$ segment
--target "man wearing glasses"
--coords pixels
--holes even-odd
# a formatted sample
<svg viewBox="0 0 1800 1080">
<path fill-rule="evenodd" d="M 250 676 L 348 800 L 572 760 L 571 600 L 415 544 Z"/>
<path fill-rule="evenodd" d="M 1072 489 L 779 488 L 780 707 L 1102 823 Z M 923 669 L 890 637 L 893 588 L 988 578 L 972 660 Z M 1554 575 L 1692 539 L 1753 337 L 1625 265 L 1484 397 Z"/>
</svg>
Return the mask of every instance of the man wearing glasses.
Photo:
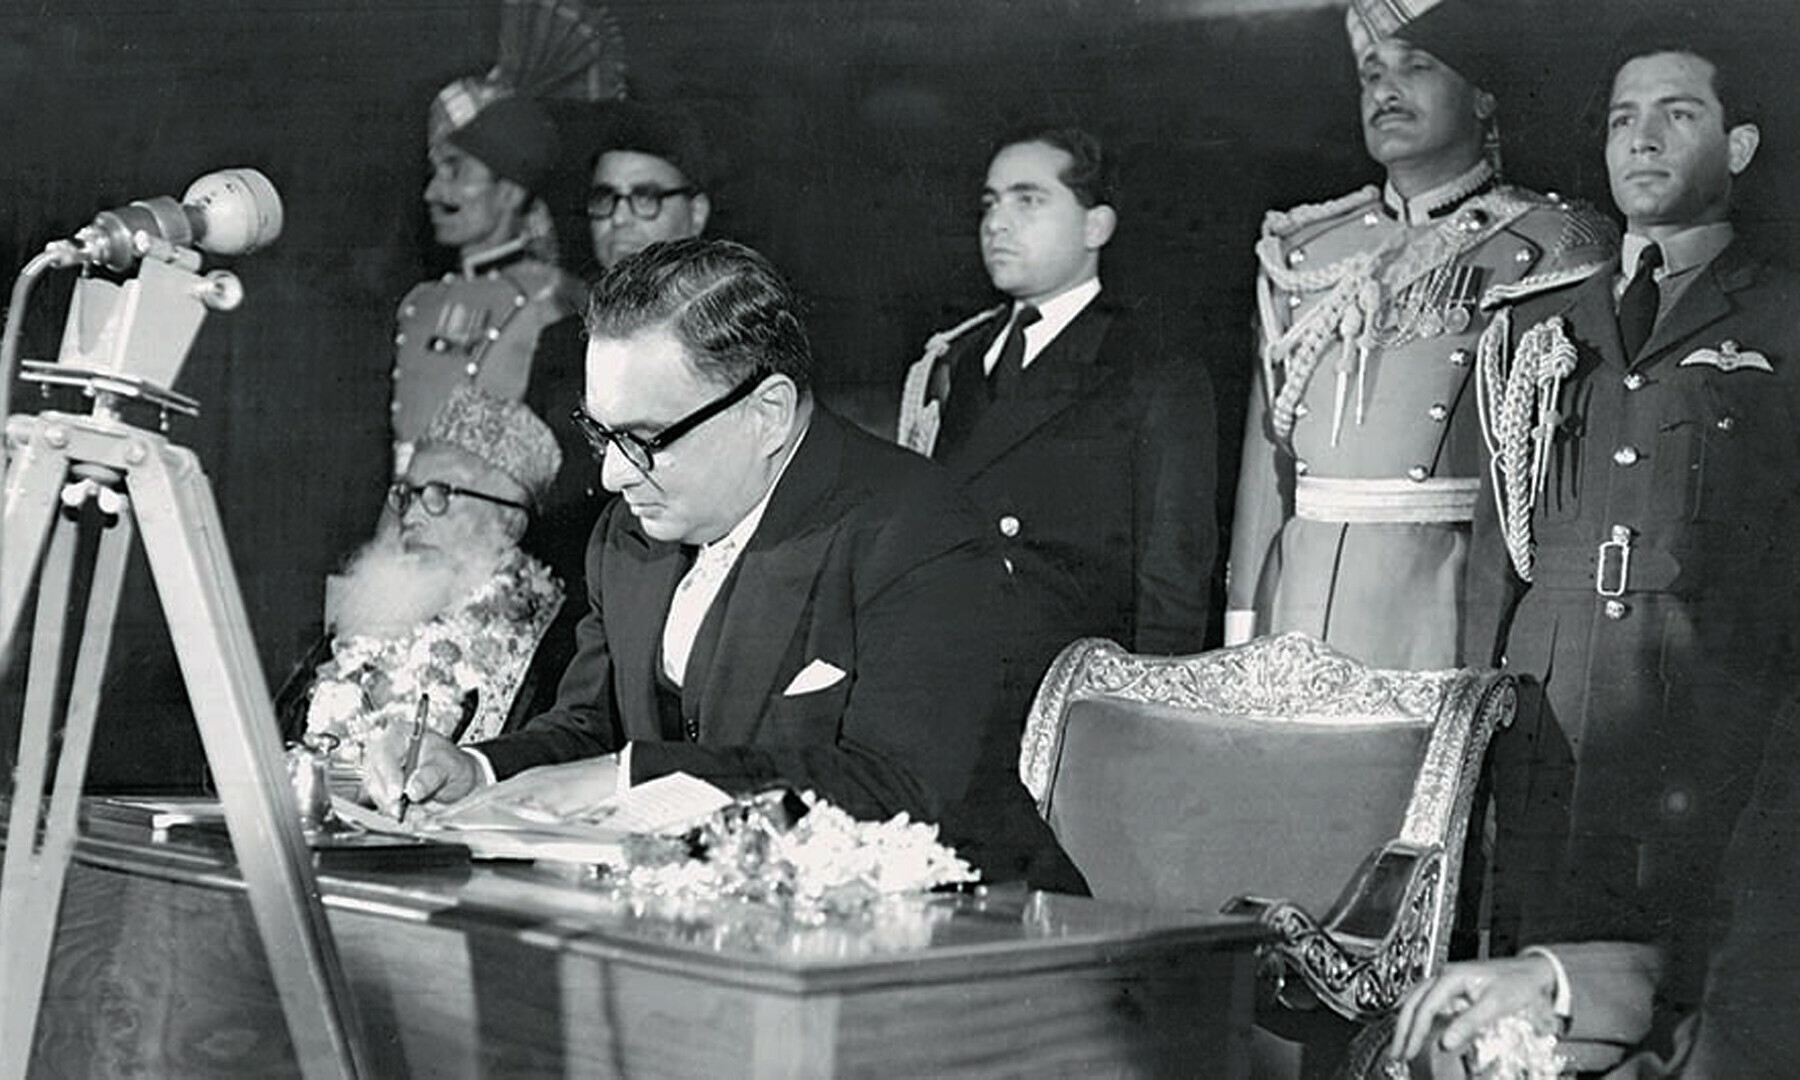
<svg viewBox="0 0 1800 1080">
<path fill-rule="evenodd" d="M 701 236 L 710 214 L 710 199 L 705 189 L 710 173 L 707 148 L 695 118 L 675 106 L 609 105 L 606 129 L 601 138 L 586 206 L 594 253 L 602 270 L 609 270 L 627 256 L 655 242 Z"/>
<path fill-rule="evenodd" d="M 680 769 L 736 792 L 783 784 L 814 791 L 861 819 L 884 819 L 901 812 L 942 825 L 944 838 L 991 880 L 1024 879 L 1039 887 L 1086 891 L 1017 780 L 1017 738 L 997 711 L 1003 677 L 991 615 L 998 605 L 1004 570 L 974 513 L 931 466 L 836 417 L 813 401 L 811 353 L 792 292 L 762 257 L 740 245 L 697 238 L 654 246 L 619 263 L 597 284 L 588 317 L 587 385 L 579 420 L 599 458 L 602 484 L 618 495 L 602 513 L 589 541 L 588 611 L 554 708 L 512 734 L 461 751 L 446 739 L 427 737 L 415 771 L 403 778 L 391 746 L 371 757 L 370 791 L 380 804 L 462 798 L 486 782 L 532 769 L 532 801 L 565 812 L 592 806 L 622 787 Z"/>
<path fill-rule="evenodd" d="M 391 719 L 412 720 L 422 695 L 427 698 L 427 723 L 450 739 L 487 739 L 526 714 L 517 707 L 539 642 L 563 602 L 563 590 L 545 567 L 518 548 L 530 509 L 556 472 L 561 454 L 548 427 L 521 404 L 496 399 L 471 387 L 457 387 L 425 432 L 404 473 L 391 484 L 378 534 L 351 558 L 343 574 L 327 579 L 326 637 L 303 661 L 276 701 L 287 734 L 331 735 L 349 750 Z"/>
</svg>

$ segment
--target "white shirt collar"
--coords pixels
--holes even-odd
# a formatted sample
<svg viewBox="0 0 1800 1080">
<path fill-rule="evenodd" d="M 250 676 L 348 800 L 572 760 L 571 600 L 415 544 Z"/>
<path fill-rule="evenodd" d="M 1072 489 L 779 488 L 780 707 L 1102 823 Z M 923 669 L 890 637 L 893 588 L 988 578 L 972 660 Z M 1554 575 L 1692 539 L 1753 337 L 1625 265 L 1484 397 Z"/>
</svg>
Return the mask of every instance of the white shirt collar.
<svg viewBox="0 0 1800 1080">
<path fill-rule="evenodd" d="M 1097 276 L 1085 280 L 1037 305 L 1041 318 L 1025 330 L 1025 350 L 1020 366 L 1027 367 L 1101 292 L 1101 282 Z M 992 343 L 984 356 L 984 370 L 991 372 L 997 360 L 1006 335 L 1003 331 Z M 1023 301 L 1014 301 L 1008 317 L 1008 322 L 1022 305 Z"/>
<path fill-rule="evenodd" d="M 1656 276 L 1659 280 L 1708 263 L 1729 245 L 1734 235 L 1730 222 L 1717 222 L 1690 227 L 1658 243 L 1662 250 L 1663 264 Z M 1638 262 L 1643 252 L 1653 241 L 1639 234 L 1628 232 L 1621 242 L 1620 273 L 1628 280 L 1636 274 Z"/>
<path fill-rule="evenodd" d="M 755 505 L 723 536 L 702 546 L 702 550 L 711 549 L 728 543 L 732 548 L 732 562 L 747 543 L 760 524 L 775 490 L 778 486 L 800 445 L 810 430 L 810 417 L 807 426 L 803 429 L 779 467 L 772 482 Z"/>
</svg>

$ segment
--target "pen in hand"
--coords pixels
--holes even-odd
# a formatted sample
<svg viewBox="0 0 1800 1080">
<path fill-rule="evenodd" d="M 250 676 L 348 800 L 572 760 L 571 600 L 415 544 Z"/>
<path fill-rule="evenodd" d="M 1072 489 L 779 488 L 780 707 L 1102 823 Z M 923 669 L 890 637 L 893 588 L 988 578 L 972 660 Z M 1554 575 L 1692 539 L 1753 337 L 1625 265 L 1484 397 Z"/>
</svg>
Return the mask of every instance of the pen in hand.
<svg viewBox="0 0 1800 1080">
<path fill-rule="evenodd" d="M 405 788 L 418 764 L 429 706 L 429 695 L 421 693 L 400 768 L 401 784 L 396 820 L 403 824 L 410 802 Z"/>
</svg>

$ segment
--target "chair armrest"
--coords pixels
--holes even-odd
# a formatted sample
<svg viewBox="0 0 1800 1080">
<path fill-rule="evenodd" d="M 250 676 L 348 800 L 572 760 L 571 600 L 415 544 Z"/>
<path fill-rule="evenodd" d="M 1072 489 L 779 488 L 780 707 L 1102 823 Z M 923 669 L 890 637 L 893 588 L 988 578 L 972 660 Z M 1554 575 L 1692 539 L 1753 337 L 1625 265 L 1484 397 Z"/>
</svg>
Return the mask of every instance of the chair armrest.
<svg viewBox="0 0 1800 1080">
<path fill-rule="evenodd" d="M 1225 905 L 1225 914 L 1253 915 L 1276 934 L 1276 940 L 1261 949 L 1259 972 L 1275 999 L 1293 1008 L 1308 1008 L 1307 998 L 1286 984 L 1297 975 L 1310 995 L 1350 1021 L 1367 1022 L 1395 1008 L 1406 992 L 1430 970 L 1436 942 L 1433 938 L 1442 903 L 1443 851 L 1393 840 L 1371 853 L 1323 923 L 1290 901 L 1242 896 Z"/>
</svg>

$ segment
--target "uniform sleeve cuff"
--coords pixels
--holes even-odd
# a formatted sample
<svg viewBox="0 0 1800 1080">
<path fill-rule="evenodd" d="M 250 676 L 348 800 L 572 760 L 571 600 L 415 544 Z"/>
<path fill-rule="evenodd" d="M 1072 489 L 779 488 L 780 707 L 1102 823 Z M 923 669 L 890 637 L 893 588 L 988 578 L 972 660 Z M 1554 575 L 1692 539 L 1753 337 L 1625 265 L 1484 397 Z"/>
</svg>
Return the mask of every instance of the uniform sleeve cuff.
<svg viewBox="0 0 1800 1080">
<path fill-rule="evenodd" d="M 626 742 L 623 748 L 616 755 L 616 794 L 623 794 L 632 788 L 632 774 L 631 765 L 634 742 Z"/>
<path fill-rule="evenodd" d="M 1572 1012 L 1572 993 L 1566 970 L 1562 962 L 1550 949 L 1540 946 L 1530 946 L 1520 951 L 1520 956 L 1538 956 L 1548 960 L 1553 970 L 1556 984 L 1553 1008 L 1555 1015 L 1564 1020 L 1568 1020 Z"/>
<path fill-rule="evenodd" d="M 1227 646 L 1241 644 L 1249 641 L 1254 636 L 1255 622 L 1255 611 L 1248 609 L 1227 610 L 1224 617 L 1224 641 Z"/>
</svg>

